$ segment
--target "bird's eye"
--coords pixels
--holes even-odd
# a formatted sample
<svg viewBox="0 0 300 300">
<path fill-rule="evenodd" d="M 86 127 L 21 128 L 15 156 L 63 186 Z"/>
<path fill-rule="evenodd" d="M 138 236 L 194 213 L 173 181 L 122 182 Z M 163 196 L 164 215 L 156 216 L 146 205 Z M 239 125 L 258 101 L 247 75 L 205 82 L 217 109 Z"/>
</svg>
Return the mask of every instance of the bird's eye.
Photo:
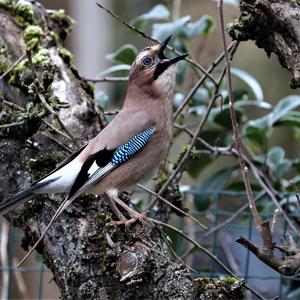
<svg viewBox="0 0 300 300">
<path fill-rule="evenodd" d="M 149 56 L 147 56 L 143 58 L 142 61 L 142 65 L 145 67 L 150 67 L 153 63 L 153 58 Z"/>
</svg>

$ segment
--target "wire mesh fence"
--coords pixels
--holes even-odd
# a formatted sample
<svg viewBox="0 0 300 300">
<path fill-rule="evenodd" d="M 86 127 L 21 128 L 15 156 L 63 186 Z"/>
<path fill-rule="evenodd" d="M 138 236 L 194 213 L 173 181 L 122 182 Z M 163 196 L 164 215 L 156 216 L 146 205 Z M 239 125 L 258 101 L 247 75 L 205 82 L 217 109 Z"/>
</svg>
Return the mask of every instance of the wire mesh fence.
<svg viewBox="0 0 300 300">
<path fill-rule="evenodd" d="M 260 261 L 252 254 L 234 241 L 241 235 L 255 243 L 259 243 L 260 237 L 253 225 L 252 216 L 248 208 L 243 211 L 239 210 L 247 201 L 245 193 L 228 191 L 198 191 L 202 198 L 211 200 L 209 208 L 202 211 L 194 209 L 190 211 L 192 215 L 209 221 L 210 232 L 206 233 L 198 226 L 189 223 L 183 218 L 172 218 L 171 222 L 173 222 L 188 235 L 199 242 L 228 266 L 238 276 L 246 281 L 267 298 L 280 297 L 280 299 L 300 299 L 300 276 L 289 277 L 281 275 Z M 41 299 L 58 298 L 59 294 L 54 283 L 49 283 L 52 279 L 52 274 L 42 262 L 41 258 L 37 253 L 24 267 L 16 268 L 16 263 L 25 252 L 20 250 L 20 246 L 22 238 L 22 232 L 11 226 L 7 226 L 7 242 L 3 231 L 8 222 L 2 219 L 1 248 L 1 299 L 24 299 L 28 298 Z M 188 264 L 199 272 L 196 276 L 205 276 L 213 278 L 224 278 L 229 276 L 218 264 L 204 254 L 195 249 L 181 237 L 168 232 L 173 242 L 172 246 L 178 255 Z M 261 218 L 272 219 L 274 208 L 267 198 L 262 197 L 259 203 Z M 289 230 L 284 218 L 280 218 L 277 228 L 277 241 Z M 291 195 L 282 193 L 281 198 L 287 209 Z M 296 210 L 292 212 L 288 211 L 290 217 L 297 221 L 300 216 L 300 211 Z M 6 250 L 7 256 L 2 252 Z"/>
</svg>

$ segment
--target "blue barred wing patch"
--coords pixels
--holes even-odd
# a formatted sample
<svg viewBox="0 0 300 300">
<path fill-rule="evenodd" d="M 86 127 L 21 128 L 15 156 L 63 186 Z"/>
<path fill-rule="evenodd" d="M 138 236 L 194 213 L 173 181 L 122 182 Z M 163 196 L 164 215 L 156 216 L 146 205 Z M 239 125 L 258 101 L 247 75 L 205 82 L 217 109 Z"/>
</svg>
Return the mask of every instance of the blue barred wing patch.
<svg viewBox="0 0 300 300">
<path fill-rule="evenodd" d="M 147 143 L 154 132 L 154 128 L 150 127 L 144 131 L 137 134 L 126 143 L 117 148 L 111 160 L 111 163 L 116 166 L 118 166 L 121 164 L 125 162 L 132 156 L 142 149 L 146 144 Z"/>
</svg>

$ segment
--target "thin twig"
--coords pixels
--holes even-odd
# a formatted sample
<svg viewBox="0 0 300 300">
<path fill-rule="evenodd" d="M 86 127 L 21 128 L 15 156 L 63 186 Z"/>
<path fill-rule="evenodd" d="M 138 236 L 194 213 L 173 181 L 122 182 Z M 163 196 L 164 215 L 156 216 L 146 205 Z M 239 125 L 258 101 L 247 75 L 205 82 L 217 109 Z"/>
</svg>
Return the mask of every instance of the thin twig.
<svg viewBox="0 0 300 300">
<path fill-rule="evenodd" d="M 88 78 L 82 77 L 82 79 L 87 81 L 95 83 L 108 82 L 126 82 L 128 81 L 128 77 L 112 77 L 107 76 L 99 78 L 92 79 L 94 78 Z"/>
<path fill-rule="evenodd" d="M 15 66 L 19 64 L 26 56 L 26 53 L 25 53 L 19 57 L 6 71 L 2 74 L 1 73 L 0 80 L 1 80 L 6 76 L 13 70 Z"/>
<path fill-rule="evenodd" d="M 116 110 L 112 111 L 108 111 L 104 112 L 104 115 L 109 116 L 118 114 L 120 111 L 121 110 Z"/>
<path fill-rule="evenodd" d="M 152 41 L 156 43 L 160 43 L 159 41 L 146 34 L 146 33 L 140 30 L 134 26 L 130 25 L 129 23 L 125 21 L 114 13 L 99 3 L 96 3 L 96 5 L 105 11 L 109 14 L 114 18 L 121 22 L 124 25 L 131 30 L 135 31 L 143 37 Z M 214 78 L 199 64 L 193 60 L 186 58 L 185 59 L 185 60 L 194 66 L 201 70 L 202 73 L 206 75 L 213 83 L 214 85 L 218 85 L 217 84 Z M 184 54 L 180 52 L 174 48 L 168 45 L 167 48 L 173 52 L 179 55 L 180 55 Z"/>
<path fill-rule="evenodd" d="M 237 281 L 241 279 L 236 275 L 222 262 L 214 255 L 209 251 L 201 245 L 192 239 L 188 236 L 182 231 L 171 225 L 154 219 L 150 219 L 153 223 L 166 227 L 174 231 L 183 237 L 188 241 L 192 243 L 194 246 L 207 255 L 219 265 L 231 276 L 237 279 Z M 265 299 L 262 295 L 247 284 L 244 286 L 260 299 L 265 300 Z"/>
<path fill-rule="evenodd" d="M 22 121 L 18 122 L 15 122 L 7 124 L 0 125 L 0 129 L 4 129 L 14 127 L 16 127 L 24 124 L 24 122 Z"/>
<path fill-rule="evenodd" d="M 4 100 L 2 100 L 3 104 L 4 104 L 17 110 L 19 110 L 23 112 L 25 111 L 25 109 L 14 103 Z"/>
<path fill-rule="evenodd" d="M 201 226 L 202 228 L 207 229 L 207 227 L 205 226 L 192 216 L 184 211 L 177 207 L 173 204 L 164 198 L 160 195 L 149 189 L 141 184 L 137 184 L 138 187 L 151 194 L 171 207 L 175 210 L 182 214 L 193 221 L 197 224 Z"/>
<path fill-rule="evenodd" d="M 191 267 L 183 261 L 177 253 L 176 253 L 168 239 L 165 233 L 160 229 L 159 230 L 159 231 L 164 241 L 168 247 L 174 257 L 182 264 L 188 269 L 193 272 L 196 273 L 200 273 L 200 272 Z"/>
<path fill-rule="evenodd" d="M 65 134 L 61 131 L 45 120 L 43 118 L 42 122 L 43 120 L 43 123 L 49 127 L 58 134 L 62 135 L 63 137 L 67 138 L 67 139 L 72 141 L 72 140 L 69 136 Z"/>
<path fill-rule="evenodd" d="M 256 226 L 259 231 L 261 230 L 261 222 L 262 222 L 257 210 L 250 182 L 248 168 L 247 168 L 244 160 L 242 151 L 239 131 L 234 106 L 234 99 L 232 87 L 231 74 L 231 65 L 228 52 L 225 33 L 224 17 L 223 12 L 223 0 L 219 0 L 218 6 L 219 8 L 221 27 L 222 39 L 224 54 L 226 69 L 227 82 L 228 88 L 229 102 L 229 106 L 231 119 L 233 131 L 233 137 L 238 155 L 240 166 L 249 204 L 250 209 L 251 209 Z"/>
<path fill-rule="evenodd" d="M 174 114 L 174 120 L 178 119 L 177 118 L 193 96 L 202 84 L 203 84 L 207 77 L 206 75 L 203 75 L 198 81 L 195 85 L 186 96 L 181 104 L 177 109 Z M 224 56 L 224 51 L 209 67 L 207 70 L 207 73 L 211 73 L 219 63 L 223 60 Z M 228 51 L 231 51 L 237 47 L 238 43 L 236 42 L 232 42 L 228 47 Z"/>
<path fill-rule="evenodd" d="M 21 271 L 14 269 L 13 275 L 14 274 L 16 280 L 16 284 L 20 293 L 22 297 L 22 299 L 29 299 L 29 295 L 24 278 Z M 13 258 L 13 265 L 17 265 L 18 264 L 18 260 L 15 258 Z"/>
<path fill-rule="evenodd" d="M 61 142 L 54 138 L 52 136 L 45 133 L 41 132 L 41 134 L 50 139 L 57 144 L 62 147 L 62 148 L 70 153 L 74 152 L 70 149 L 70 148 L 63 144 Z"/>
<path fill-rule="evenodd" d="M 219 230 L 223 228 L 229 224 L 239 216 L 243 212 L 248 208 L 249 208 L 249 206 L 248 202 L 242 206 L 233 214 L 228 218 L 216 226 L 212 228 L 208 231 L 204 233 L 202 237 L 205 238 L 206 238 L 214 233 Z M 262 199 L 266 194 L 265 190 L 264 192 L 263 190 L 255 199 L 255 201 L 258 201 Z"/>
</svg>

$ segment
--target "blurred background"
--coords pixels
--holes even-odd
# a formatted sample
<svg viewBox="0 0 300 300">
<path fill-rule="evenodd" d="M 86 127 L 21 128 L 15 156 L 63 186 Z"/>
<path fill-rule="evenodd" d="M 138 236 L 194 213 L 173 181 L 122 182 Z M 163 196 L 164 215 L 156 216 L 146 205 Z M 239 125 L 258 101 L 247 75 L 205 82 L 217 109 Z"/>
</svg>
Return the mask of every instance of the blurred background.
<svg viewBox="0 0 300 300">
<path fill-rule="evenodd" d="M 97 6 L 95 0 L 41 0 L 42 5 L 50 9 L 65 9 L 66 13 L 74 18 L 76 22 L 73 30 L 66 42 L 66 47 L 75 55 L 73 63 L 81 75 L 87 78 L 95 78 L 113 64 L 104 57 L 109 53 L 114 52 L 125 44 L 133 44 L 139 49 L 149 45 L 149 41 L 138 36 Z M 253 231 L 251 215 L 246 211 L 223 230 L 205 237 L 198 233 L 198 228 L 175 216 L 172 222 L 186 231 L 192 237 L 199 241 L 217 255 L 239 275 L 247 280 L 250 284 L 270 298 L 280 295 L 286 295 L 292 286 L 298 286 L 297 277 L 291 281 L 275 272 L 263 264 L 234 241 L 242 234 L 254 242 L 259 240 L 255 228 Z M 14 228 L 7 229 L 7 224 L 3 220 L 1 239 L 1 245 L 8 244 L 8 255 L 5 259 L 9 262 L 9 266 L 2 266 L 2 293 L 1 299 L 17 298 L 48 299 L 59 299 L 59 293 L 50 273 L 43 265 L 39 256 L 35 254 L 20 271 L 13 268 L 15 257 L 21 258 L 26 254 L 19 246 L 23 234 Z M 199 36 L 190 43 L 189 49 L 203 67 L 207 68 L 222 51 L 217 2 L 210 0 L 195 1 L 193 0 L 173 1 L 129 0 L 124 1 L 112 0 L 98 0 L 102 5 L 111 10 L 125 20 L 130 20 L 149 11 L 155 5 L 164 4 L 172 11 L 176 5 L 181 2 L 180 10 L 176 9 L 173 19 L 178 19 L 183 16 L 190 15 L 193 22 L 197 20 L 203 15 L 208 15 L 215 19 L 216 28 L 209 37 Z M 197 194 L 185 193 L 186 202 L 185 206 L 192 209 L 193 214 L 200 217 L 205 215 L 211 225 L 216 226 L 230 216 L 247 201 L 244 192 L 221 191 L 218 186 L 223 184 L 219 181 L 208 190 L 205 186 L 205 179 L 222 167 L 232 164 L 232 159 L 217 160 L 197 176 L 184 176 L 182 183 L 188 186 L 197 186 Z M 296 92 L 289 88 L 290 73 L 281 67 L 277 58 L 273 54 L 269 59 L 263 50 L 257 48 L 253 42 L 240 43 L 233 61 L 233 66 L 246 71 L 259 82 L 264 96 L 264 100 L 275 105 L 280 99 Z M 175 251 L 185 258 L 186 263 L 197 269 L 201 269 L 203 275 L 223 277 L 227 275 L 218 266 L 202 254 L 198 253 L 180 238 L 169 233 L 173 239 Z M 105 109 L 112 110 L 119 108 L 126 91 L 126 83 L 97 83 L 95 93 L 108 95 Z M 271 137 L 269 146 L 280 145 L 284 148 L 287 156 L 293 159 L 298 157 L 299 143 L 294 137 L 293 131 L 280 127 Z M 225 5 L 226 24 L 239 16 L 239 6 Z M 186 138 L 182 137 L 175 144 L 171 158 L 176 156 Z M 248 89 L 247 85 L 239 79 L 234 79 L 235 89 Z M 223 178 L 238 178 L 239 172 L 223 173 Z M 193 85 L 193 81 L 184 85 L 185 93 Z M 265 212 L 265 216 L 272 216 L 272 210 Z M 198 194 L 198 205 L 194 206 L 195 198 Z M 284 232 L 287 227 L 283 224 L 281 228 Z M 8 288 L 3 290 L 6 282 Z M 265 113 L 260 111 L 257 115 Z"/>
</svg>

